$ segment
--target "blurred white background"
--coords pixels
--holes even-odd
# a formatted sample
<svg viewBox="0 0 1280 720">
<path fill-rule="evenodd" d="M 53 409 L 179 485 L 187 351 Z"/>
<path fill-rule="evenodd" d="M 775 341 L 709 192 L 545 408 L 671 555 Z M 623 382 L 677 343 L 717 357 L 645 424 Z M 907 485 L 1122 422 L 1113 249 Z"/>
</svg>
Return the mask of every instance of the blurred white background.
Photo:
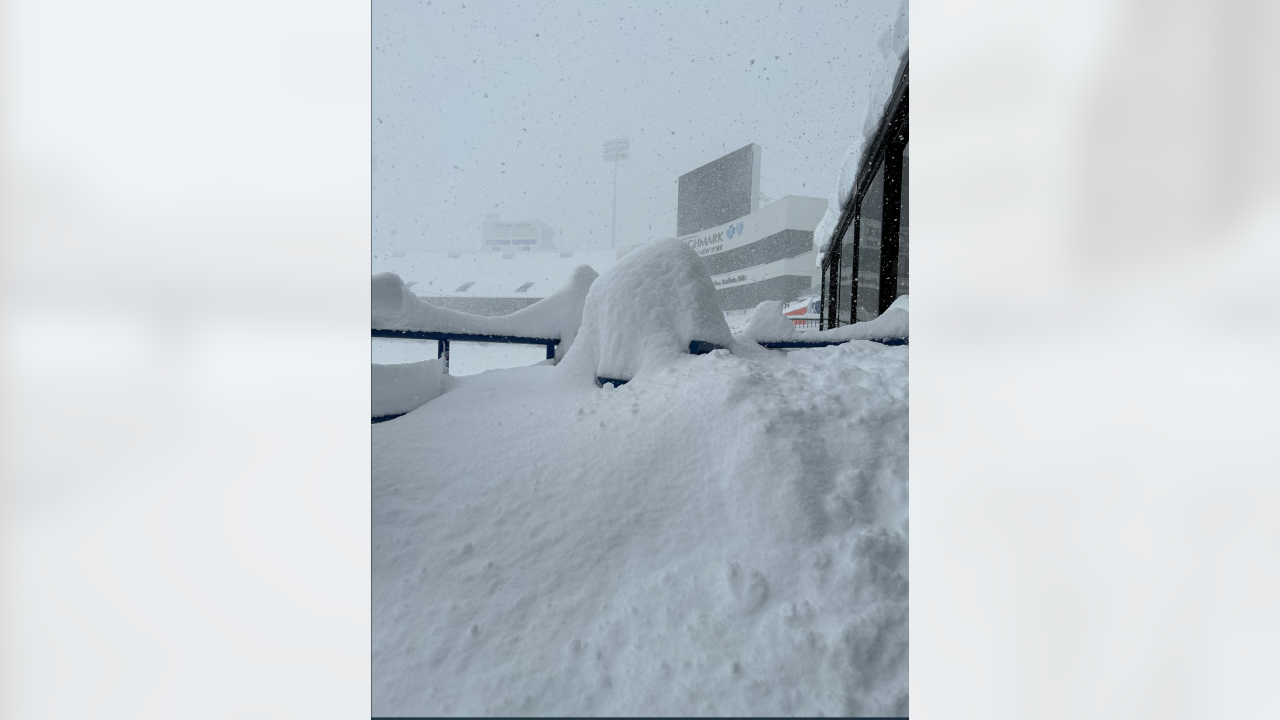
<svg viewBox="0 0 1280 720">
<path fill-rule="evenodd" d="M 3 228 L 0 243 L 0 471 L 3 475 L 0 589 L 0 716 L 12 718 L 120 715 L 228 717 L 274 714 L 362 716 L 368 711 L 369 570 L 368 406 L 369 128 L 368 6 L 346 3 L 9 2 L 0 7 Z"/>
<path fill-rule="evenodd" d="M 1280 426 L 1280 152 L 1279 4 L 1254 0 L 1157 2 L 1094 0 L 1070 3 L 921 1 L 912 5 L 912 271 L 914 334 L 912 346 L 912 711 L 916 716 L 1113 717 L 1280 716 L 1276 693 L 1278 624 L 1276 491 Z"/>
<path fill-rule="evenodd" d="M 300 715 L 361 717 L 368 711 L 369 591 L 368 395 L 369 143 L 369 6 L 332 3 L 8 3 L 0 6 L 0 649 L 0 713 L 3 717 Z M 913 5 L 913 302 L 912 704 L 915 716 L 1280 715 L 1269 680 L 1277 674 L 1276 501 L 1280 347 L 1277 4 L 1262 2 L 1090 0 L 1074 3 L 918 2 Z"/>
</svg>

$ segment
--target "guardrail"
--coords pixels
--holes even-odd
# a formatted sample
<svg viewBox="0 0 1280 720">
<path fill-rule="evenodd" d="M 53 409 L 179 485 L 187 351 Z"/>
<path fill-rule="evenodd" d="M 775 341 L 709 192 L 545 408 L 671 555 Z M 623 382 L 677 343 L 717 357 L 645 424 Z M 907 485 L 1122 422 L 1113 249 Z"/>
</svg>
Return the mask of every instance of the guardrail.
<svg viewBox="0 0 1280 720">
<path fill-rule="evenodd" d="M 434 340 L 438 341 L 438 358 L 444 359 L 444 373 L 448 374 L 450 341 L 545 345 L 548 359 L 554 359 L 555 346 L 559 344 L 560 339 L 515 336 L 450 333 L 419 331 L 372 329 L 372 338 L 391 339 Z M 800 341 L 789 341 L 757 342 L 760 346 L 771 349 L 800 349 L 833 346 L 846 343 L 850 340 Z M 722 347 L 716 344 L 704 341 L 694 340 L 689 343 L 689 352 L 693 355 L 707 354 Z M 909 345 L 909 338 L 881 338 L 868 340 L 888 346 Z M 612 384 L 616 387 L 625 384 L 628 379 L 601 377 L 596 378 L 598 385 Z M 372 418 L 373 423 L 382 422 L 400 417 L 403 413 Z"/>
<path fill-rule="evenodd" d="M 770 349 L 800 349 L 831 346 L 846 343 L 850 340 L 832 340 L 830 341 L 790 341 L 758 342 L 757 344 Z M 899 346 L 909 344 L 909 338 L 866 338 L 870 341 L 879 343 L 888 346 Z"/>
<path fill-rule="evenodd" d="M 560 339 L 499 335 L 492 335 L 399 330 L 372 329 L 372 338 L 393 339 L 434 340 L 438 341 L 438 358 L 444 359 L 444 373 L 448 374 L 449 366 L 450 341 L 544 345 L 546 349 L 546 359 L 553 359 L 555 355 L 555 346 L 560 343 Z"/>
<path fill-rule="evenodd" d="M 763 347 L 771 349 L 800 349 L 832 346 L 846 343 L 851 340 L 831 340 L 829 341 L 794 341 L 756 342 Z M 695 340 L 690 343 L 689 348 L 690 354 L 695 355 L 707 354 L 717 349 L 722 349 L 720 345 L 704 341 Z M 909 338 L 882 338 L 868 340 L 888 346 L 899 346 L 909 344 Z M 602 387 L 607 383 L 611 383 L 616 387 L 626 384 L 629 379 L 613 378 L 598 376 L 596 380 L 598 385 Z"/>
</svg>

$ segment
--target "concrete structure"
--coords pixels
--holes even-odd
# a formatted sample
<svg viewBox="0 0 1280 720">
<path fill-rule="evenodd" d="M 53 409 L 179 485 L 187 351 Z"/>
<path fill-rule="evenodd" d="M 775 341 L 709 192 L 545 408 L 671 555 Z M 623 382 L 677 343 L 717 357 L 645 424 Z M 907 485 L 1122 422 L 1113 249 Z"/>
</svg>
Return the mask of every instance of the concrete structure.
<svg viewBox="0 0 1280 720">
<path fill-rule="evenodd" d="M 720 226 L 711 228 L 679 238 L 700 254 L 711 275 L 722 311 L 749 309 L 765 300 L 791 301 L 813 292 L 818 280 L 818 271 L 814 264 L 813 231 L 826 213 L 827 201 L 821 198 L 786 196 L 770 205 Z"/>
<path fill-rule="evenodd" d="M 516 221 L 503 221 L 494 216 L 490 216 L 482 223 L 482 232 L 481 249 L 488 251 L 500 251 L 505 252 L 555 249 L 553 228 L 540 220 Z"/>
<path fill-rule="evenodd" d="M 852 190 L 833 229 L 822 260 L 824 329 L 873 320 L 888 309 L 897 298 L 909 293 L 909 66 L 905 46 L 897 64 L 893 90 L 882 109 L 873 108 L 880 120 L 874 135 L 867 136 Z M 893 67 L 886 63 L 881 69 L 886 72 Z"/>
</svg>

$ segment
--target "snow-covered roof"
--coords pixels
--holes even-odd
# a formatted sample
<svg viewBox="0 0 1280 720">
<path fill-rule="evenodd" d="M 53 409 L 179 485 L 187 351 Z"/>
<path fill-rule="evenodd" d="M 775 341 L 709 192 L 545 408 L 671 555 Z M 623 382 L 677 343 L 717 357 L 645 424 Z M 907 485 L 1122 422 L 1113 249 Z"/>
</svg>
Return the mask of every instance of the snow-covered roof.
<svg viewBox="0 0 1280 720">
<path fill-rule="evenodd" d="M 869 96 L 860 121 L 856 123 L 852 142 L 846 152 L 835 181 L 836 189 L 829 197 L 827 212 L 814 231 L 814 242 L 818 252 L 826 252 L 844 206 L 854 191 L 865 149 L 870 145 L 883 119 L 897 80 L 904 66 L 908 63 L 909 47 L 909 0 L 901 0 L 894 25 L 881 35 L 878 45 L 882 57 L 871 73 Z"/>
<path fill-rule="evenodd" d="M 456 253 L 456 258 L 443 251 L 410 251 L 393 258 L 391 253 L 375 254 L 372 265 L 373 273 L 393 272 L 412 285 L 412 291 L 420 297 L 445 296 L 468 297 L 545 297 L 568 283 L 576 267 L 585 264 L 601 274 L 610 269 L 617 263 L 617 251 L 611 250 L 574 251 L 570 256 L 562 257 L 560 252 L 535 251 L 507 253 L 513 256 L 504 260 L 502 252 L 486 251 Z M 532 283 L 523 291 L 517 290 L 527 283 Z"/>
</svg>

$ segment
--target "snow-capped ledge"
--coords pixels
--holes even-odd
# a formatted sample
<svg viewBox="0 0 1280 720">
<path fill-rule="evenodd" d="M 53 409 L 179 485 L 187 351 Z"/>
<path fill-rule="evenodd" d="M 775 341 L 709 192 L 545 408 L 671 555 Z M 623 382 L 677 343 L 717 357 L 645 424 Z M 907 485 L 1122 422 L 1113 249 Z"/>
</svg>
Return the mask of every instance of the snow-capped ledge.
<svg viewBox="0 0 1280 720">
<path fill-rule="evenodd" d="M 562 357 L 572 343 L 582 320 L 583 308 L 587 294 L 598 275 L 589 265 L 578 265 L 566 285 L 538 302 L 508 315 L 492 317 L 474 315 L 433 305 L 416 296 L 396 273 L 388 272 L 372 275 L 372 300 L 371 323 L 373 329 L 487 335 L 497 335 L 557 339 L 561 341 L 556 352 Z"/>
<path fill-rule="evenodd" d="M 857 339 L 866 340 L 909 339 L 909 295 L 903 295 L 896 299 L 887 310 L 875 319 L 823 331 L 798 331 L 790 319 L 782 314 L 782 303 L 777 301 L 763 301 L 755 308 L 749 321 L 737 337 L 759 343 L 774 342 L 840 342 Z"/>
</svg>

